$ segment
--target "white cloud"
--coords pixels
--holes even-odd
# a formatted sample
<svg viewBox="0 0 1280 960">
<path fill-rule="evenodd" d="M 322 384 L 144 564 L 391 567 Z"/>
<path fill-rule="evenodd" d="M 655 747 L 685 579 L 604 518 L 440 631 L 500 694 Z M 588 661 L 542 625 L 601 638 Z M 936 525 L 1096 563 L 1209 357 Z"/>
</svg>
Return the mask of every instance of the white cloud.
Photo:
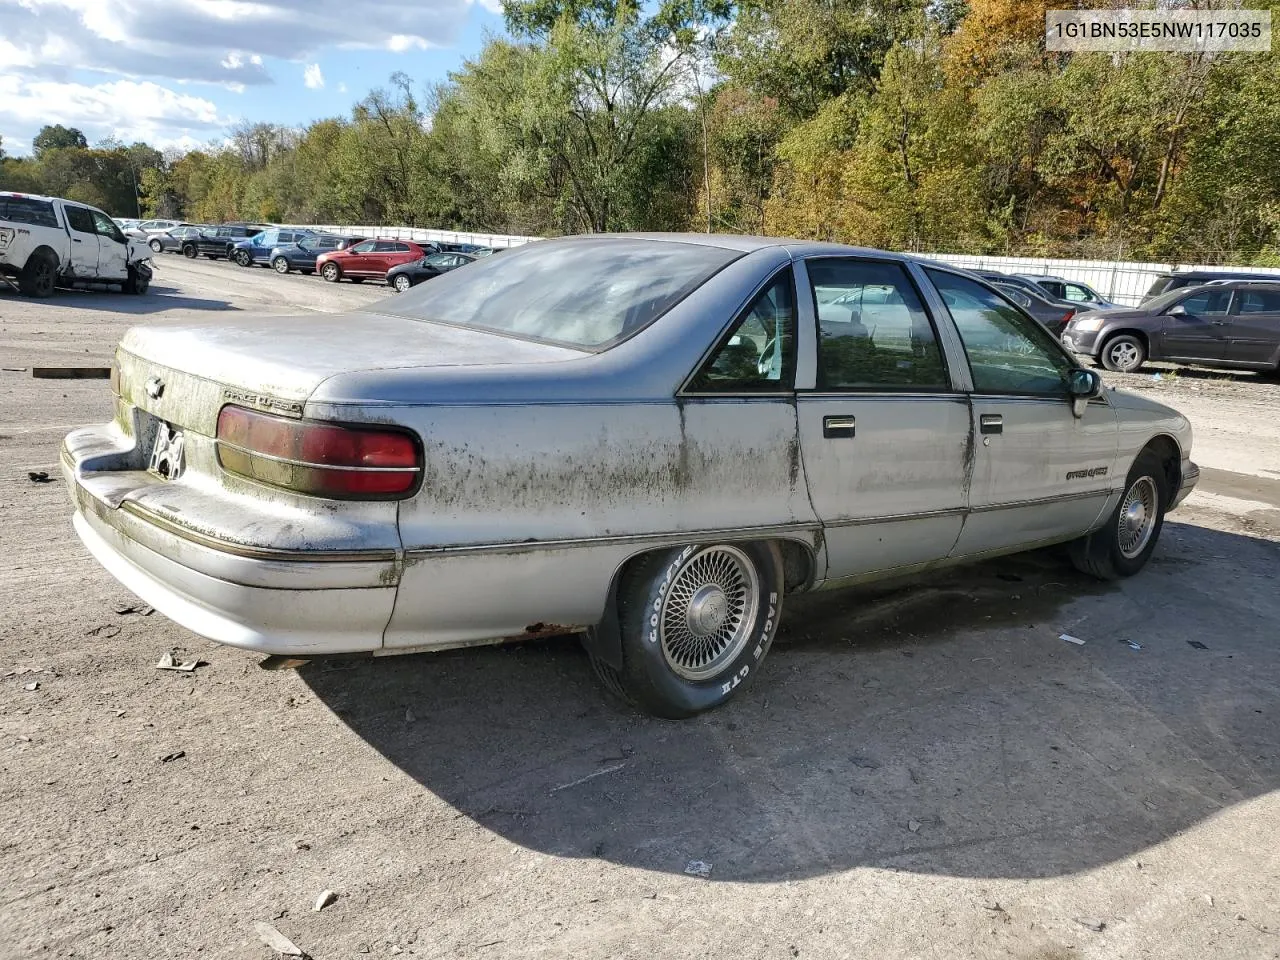
<svg viewBox="0 0 1280 960">
<path fill-rule="evenodd" d="M 343 82 L 339 82 L 337 88 L 337 92 L 341 94 L 347 93 L 347 85 Z"/>
<path fill-rule="evenodd" d="M 322 89 L 325 84 L 324 78 L 319 64 L 313 63 L 306 66 L 304 72 L 304 83 L 307 88 L 312 89 Z"/>
<path fill-rule="evenodd" d="M 387 41 L 387 46 L 392 52 L 400 53 L 414 48 L 425 49 L 428 45 L 427 41 L 422 37 L 402 34 L 392 34 Z"/>
</svg>

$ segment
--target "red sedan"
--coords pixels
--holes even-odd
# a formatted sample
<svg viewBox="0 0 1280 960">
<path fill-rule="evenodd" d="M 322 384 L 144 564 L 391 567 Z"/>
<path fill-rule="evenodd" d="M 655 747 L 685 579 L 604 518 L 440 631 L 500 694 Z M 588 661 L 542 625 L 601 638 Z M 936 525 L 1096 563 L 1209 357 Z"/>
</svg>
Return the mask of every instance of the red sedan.
<svg viewBox="0 0 1280 960">
<path fill-rule="evenodd" d="M 326 281 L 337 282 L 346 278 L 358 283 L 368 279 L 385 280 L 388 271 L 396 266 L 422 258 L 433 250 L 410 241 L 387 239 L 369 239 L 344 250 L 326 252 L 317 258 L 317 270 Z"/>
</svg>

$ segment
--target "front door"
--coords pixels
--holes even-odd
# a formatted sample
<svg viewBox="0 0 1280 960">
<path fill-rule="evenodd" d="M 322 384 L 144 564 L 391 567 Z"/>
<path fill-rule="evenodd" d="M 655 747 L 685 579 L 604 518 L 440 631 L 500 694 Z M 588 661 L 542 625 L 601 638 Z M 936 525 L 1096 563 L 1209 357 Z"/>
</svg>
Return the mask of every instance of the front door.
<svg viewBox="0 0 1280 960">
<path fill-rule="evenodd" d="M 1239 289 L 1229 329 L 1230 345 L 1228 359 L 1235 361 L 1275 366 L 1280 358 L 1280 286 Z"/>
<path fill-rule="evenodd" d="M 359 275 L 367 274 L 372 268 L 372 260 L 377 241 L 371 240 L 366 240 L 350 248 L 350 256 L 342 259 L 341 263 L 344 273 Z"/>
<path fill-rule="evenodd" d="M 99 241 L 92 212 L 87 208 L 68 203 L 64 206 L 70 241 L 70 265 L 74 277 L 92 279 L 98 275 L 99 252 Z"/>
<path fill-rule="evenodd" d="M 913 567 L 947 557 L 960 531 L 966 506 L 971 429 L 967 398 L 953 386 L 935 328 L 909 275 L 899 262 L 840 257 L 805 260 L 808 283 L 799 295 L 813 305 L 816 325 L 816 377 L 813 390 L 797 392 L 797 415 L 802 455 L 813 508 L 824 526 L 829 581 L 847 580 L 876 571 Z"/>
<path fill-rule="evenodd" d="M 1171 314 L 1166 310 L 1163 322 L 1161 357 L 1171 359 L 1194 360 L 1227 360 L 1229 345 L 1230 311 L 1232 292 L 1230 288 L 1213 286 L 1204 288 L 1180 301 L 1174 306 L 1180 306 L 1184 312 Z"/>
<path fill-rule="evenodd" d="M 1114 475 L 1119 433 L 1114 410 L 1102 397 L 1087 404 L 1083 418 L 1075 417 L 1066 387 L 1075 362 L 1039 324 L 978 283 L 947 271 L 927 270 L 960 334 L 972 376 L 971 410 L 976 441 L 968 514 L 953 555 L 969 556 L 1070 538 L 1089 531 L 1114 487 L 1125 479 Z"/>
<path fill-rule="evenodd" d="M 97 276 L 102 279 L 124 280 L 127 276 L 128 270 L 128 245 L 125 236 L 111 219 L 101 212 L 91 211 L 99 243 L 99 250 Z"/>
</svg>

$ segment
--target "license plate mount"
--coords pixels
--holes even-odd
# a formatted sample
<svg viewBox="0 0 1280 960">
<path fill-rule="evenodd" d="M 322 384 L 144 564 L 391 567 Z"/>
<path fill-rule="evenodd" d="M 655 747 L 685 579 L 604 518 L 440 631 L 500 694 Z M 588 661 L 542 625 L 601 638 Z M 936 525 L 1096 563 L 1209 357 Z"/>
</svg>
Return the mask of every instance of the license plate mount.
<svg viewBox="0 0 1280 960">
<path fill-rule="evenodd" d="M 166 480 L 178 480 L 182 475 L 185 465 L 183 432 L 161 421 L 157 426 L 156 434 L 151 453 L 148 470 Z"/>
</svg>

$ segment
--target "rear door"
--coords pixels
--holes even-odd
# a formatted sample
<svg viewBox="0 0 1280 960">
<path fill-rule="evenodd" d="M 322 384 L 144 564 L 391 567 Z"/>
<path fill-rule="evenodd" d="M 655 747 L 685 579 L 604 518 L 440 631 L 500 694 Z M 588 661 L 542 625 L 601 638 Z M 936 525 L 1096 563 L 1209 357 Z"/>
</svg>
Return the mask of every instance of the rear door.
<svg viewBox="0 0 1280 960">
<path fill-rule="evenodd" d="M 398 247 L 403 246 L 393 241 L 377 240 L 374 249 L 369 256 L 367 272 L 372 276 L 383 277 L 392 266 L 399 262 L 396 258 Z"/>
<path fill-rule="evenodd" d="M 1170 359 L 1193 360 L 1228 360 L 1229 346 L 1230 311 L 1233 291 L 1228 286 L 1203 287 L 1172 306 L 1181 306 L 1186 313 L 1170 314 L 1166 309 L 1163 319 L 1161 356 Z"/>
<path fill-rule="evenodd" d="M 1070 538 L 1088 531 L 1111 493 L 1118 440 L 1115 412 L 1103 398 L 1089 403 L 1082 418 L 1075 418 L 1067 391 L 1067 376 L 1077 365 L 1045 329 L 975 281 L 946 271 L 926 270 L 959 331 L 972 378 L 971 407 L 975 439 L 968 514 L 954 552 L 956 556 L 972 556 Z"/>
<path fill-rule="evenodd" d="M 1272 366 L 1280 362 L 1280 286 L 1238 289 L 1229 327 L 1229 360 Z"/>
<path fill-rule="evenodd" d="M 67 202 L 64 208 L 70 240 L 70 263 L 72 275 L 82 278 L 93 278 L 98 275 L 99 261 L 99 240 L 92 212 L 87 208 Z"/>
<path fill-rule="evenodd" d="M 91 212 L 99 242 L 98 278 L 123 280 L 128 276 L 128 247 L 126 238 L 119 228 L 107 215 L 97 210 Z"/>
<path fill-rule="evenodd" d="M 937 328 L 908 269 L 900 262 L 866 258 L 827 257 L 805 260 L 800 289 L 802 322 L 815 325 L 816 371 L 811 389 L 797 390 L 797 415 L 803 461 L 813 508 L 824 525 L 829 580 L 850 580 L 871 572 L 916 566 L 946 558 L 960 533 L 967 502 L 971 426 L 967 396 L 951 376 Z"/>
</svg>

